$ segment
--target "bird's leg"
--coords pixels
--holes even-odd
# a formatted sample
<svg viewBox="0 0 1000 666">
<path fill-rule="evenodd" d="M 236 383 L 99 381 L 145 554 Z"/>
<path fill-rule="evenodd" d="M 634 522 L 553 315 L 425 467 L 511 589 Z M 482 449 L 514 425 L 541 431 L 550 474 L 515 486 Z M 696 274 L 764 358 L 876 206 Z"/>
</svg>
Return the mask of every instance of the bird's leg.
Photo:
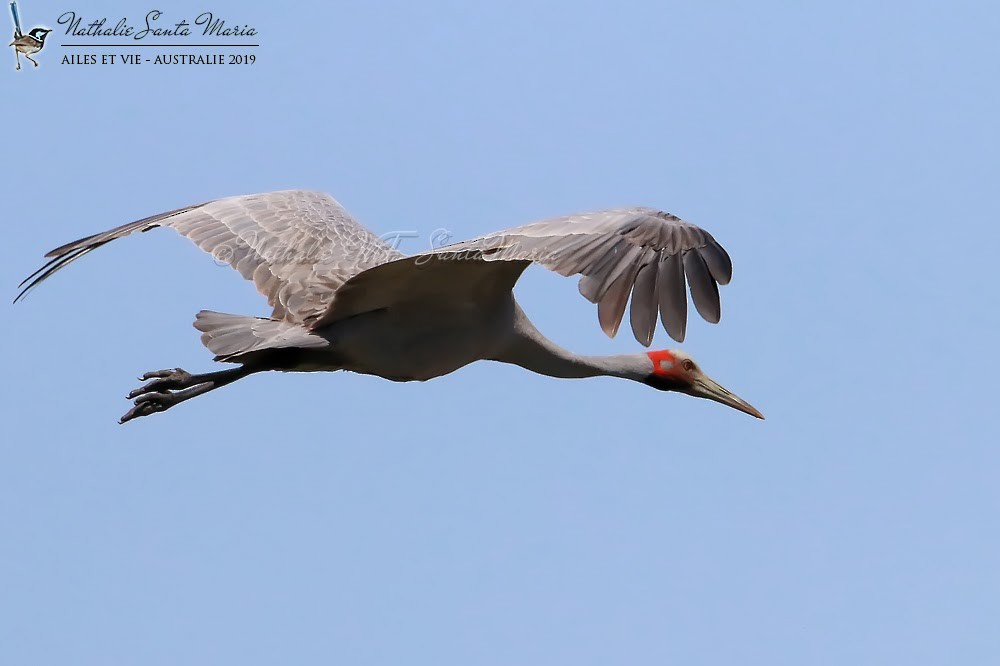
<svg viewBox="0 0 1000 666">
<path fill-rule="evenodd" d="M 26 58 L 32 62 L 35 67 L 37 67 L 40 65 L 28 54 L 26 54 Z"/>
<path fill-rule="evenodd" d="M 179 368 L 149 372 L 140 377 L 140 381 L 152 380 L 143 386 L 130 392 L 126 398 L 134 400 L 134 407 L 121 417 L 119 423 L 124 423 L 133 419 L 164 411 L 179 403 L 228 384 L 265 368 L 244 365 L 235 368 L 214 372 L 193 375 Z"/>
<path fill-rule="evenodd" d="M 19 58 L 19 54 L 20 52 L 15 49 L 16 59 L 16 70 L 20 70 L 21 68 Z"/>
</svg>

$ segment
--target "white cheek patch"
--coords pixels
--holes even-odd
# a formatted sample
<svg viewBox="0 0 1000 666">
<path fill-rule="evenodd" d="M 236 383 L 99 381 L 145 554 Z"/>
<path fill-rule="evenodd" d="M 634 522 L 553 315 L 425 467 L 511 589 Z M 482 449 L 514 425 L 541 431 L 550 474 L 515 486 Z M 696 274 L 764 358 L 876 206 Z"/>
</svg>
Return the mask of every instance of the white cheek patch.
<svg viewBox="0 0 1000 666">
<path fill-rule="evenodd" d="M 670 372 L 674 366 L 674 362 L 670 361 L 664 359 L 659 361 L 660 370 L 664 372 Z"/>
</svg>

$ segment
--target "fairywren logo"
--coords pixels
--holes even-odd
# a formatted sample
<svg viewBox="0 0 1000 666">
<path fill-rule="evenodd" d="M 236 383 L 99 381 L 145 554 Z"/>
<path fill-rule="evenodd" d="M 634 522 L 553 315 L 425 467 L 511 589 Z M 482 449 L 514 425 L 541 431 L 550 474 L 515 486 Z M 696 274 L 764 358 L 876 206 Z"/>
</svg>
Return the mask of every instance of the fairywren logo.
<svg viewBox="0 0 1000 666">
<path fill-rule="evenodd" d="M 44 46 L 47 35 L 53 31 L 43 27 L 35 27 L 26 34 L 22 33 L 18 8 L 16 0 L 11 0 L 10 9 L 14 24 L 14 39 L 9 45 L 15 52 L 17 70 L 21 69 L 20 57 L 22 53 L 36 68 L 40 64 L 30 56 L 41 51 Z"/>
</svg>

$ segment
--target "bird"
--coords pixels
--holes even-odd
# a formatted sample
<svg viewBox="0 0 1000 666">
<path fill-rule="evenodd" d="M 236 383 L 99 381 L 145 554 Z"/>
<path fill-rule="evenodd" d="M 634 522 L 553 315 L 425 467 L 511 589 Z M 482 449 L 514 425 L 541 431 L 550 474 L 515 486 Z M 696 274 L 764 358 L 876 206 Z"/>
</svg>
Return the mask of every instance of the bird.
<svg viewBox="0 0 1000 666">
<path fill-rule="evenodd" d="M 683 343 L 687 321 L 687 283 L 696 311 L 711 324 L 720 320 L 719 286 L 730 282 L 733 264 L 727 252 L 706 230 L 652 207 L 618 208 L 552 218 L 406 256 L 356 221 L 334 198 L 322 192 L 288 190 L 223 198 L 158 214 L 71 242 L 45 254 L 50 260 L 22 282 L 15 303 L 60 269 L 113 240 L 159 227 L 171 228 L 252 282 L 273 309 L 268 317 L 198 311 L 193 325 L 216 360 L 236 367 L 194 375 L 177 367 L 144 373 L 138 380 L 146 383 L 127 395 L 134 405 L 118 421 L 124 423 L 156 413 L 260 371 L 348 371 L 400 382 L 431 380 L 481 360 L 499 361 L 554 378 L 615 377 L 639 382 L 653 388 L 709 399 L 763 420 L 761 412 L 705 374 L 689 355 L 678 349 L 605 356 L 578 355 L 549 340 L 532 323 L 513 296 L 513 287 L 528 266 L 535 263 L 564 276 L 580 275 L 579 292 L 597 306 L 599 326 L 610 337 L 616 336 L 631 295 L 630 323 L 635 339 L 646 348 L 652 344 L 658 316 L 670 338 Z"/>
<path fill-rule="evenodd" d="M 21 70 L 19 55 L 23 53 L 37 68 L 38 62 L 31 58 L 31 54 L 41 51 L 44 46 L 45 38 L 52 30 L 38 27 L 33 29 L 26 35 L 15 33 L 14 40 L 8 45 L 15 48 L 17 64 L 16 69 Z"/>
</svg>

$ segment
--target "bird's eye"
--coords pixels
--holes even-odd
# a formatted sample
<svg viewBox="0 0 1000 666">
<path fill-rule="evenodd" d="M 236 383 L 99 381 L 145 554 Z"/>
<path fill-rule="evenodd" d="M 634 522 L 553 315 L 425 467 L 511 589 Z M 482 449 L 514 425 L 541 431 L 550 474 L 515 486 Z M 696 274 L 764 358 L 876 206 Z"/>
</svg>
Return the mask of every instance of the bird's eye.
<svg viewBox="0 0 1000 666">
<path fill-rule="evenodd" d="M 682 364 L 685 371 L 692 372 L 695 368 L 695 364 L 691 360 L 685 359 Z"/>
</svg>

